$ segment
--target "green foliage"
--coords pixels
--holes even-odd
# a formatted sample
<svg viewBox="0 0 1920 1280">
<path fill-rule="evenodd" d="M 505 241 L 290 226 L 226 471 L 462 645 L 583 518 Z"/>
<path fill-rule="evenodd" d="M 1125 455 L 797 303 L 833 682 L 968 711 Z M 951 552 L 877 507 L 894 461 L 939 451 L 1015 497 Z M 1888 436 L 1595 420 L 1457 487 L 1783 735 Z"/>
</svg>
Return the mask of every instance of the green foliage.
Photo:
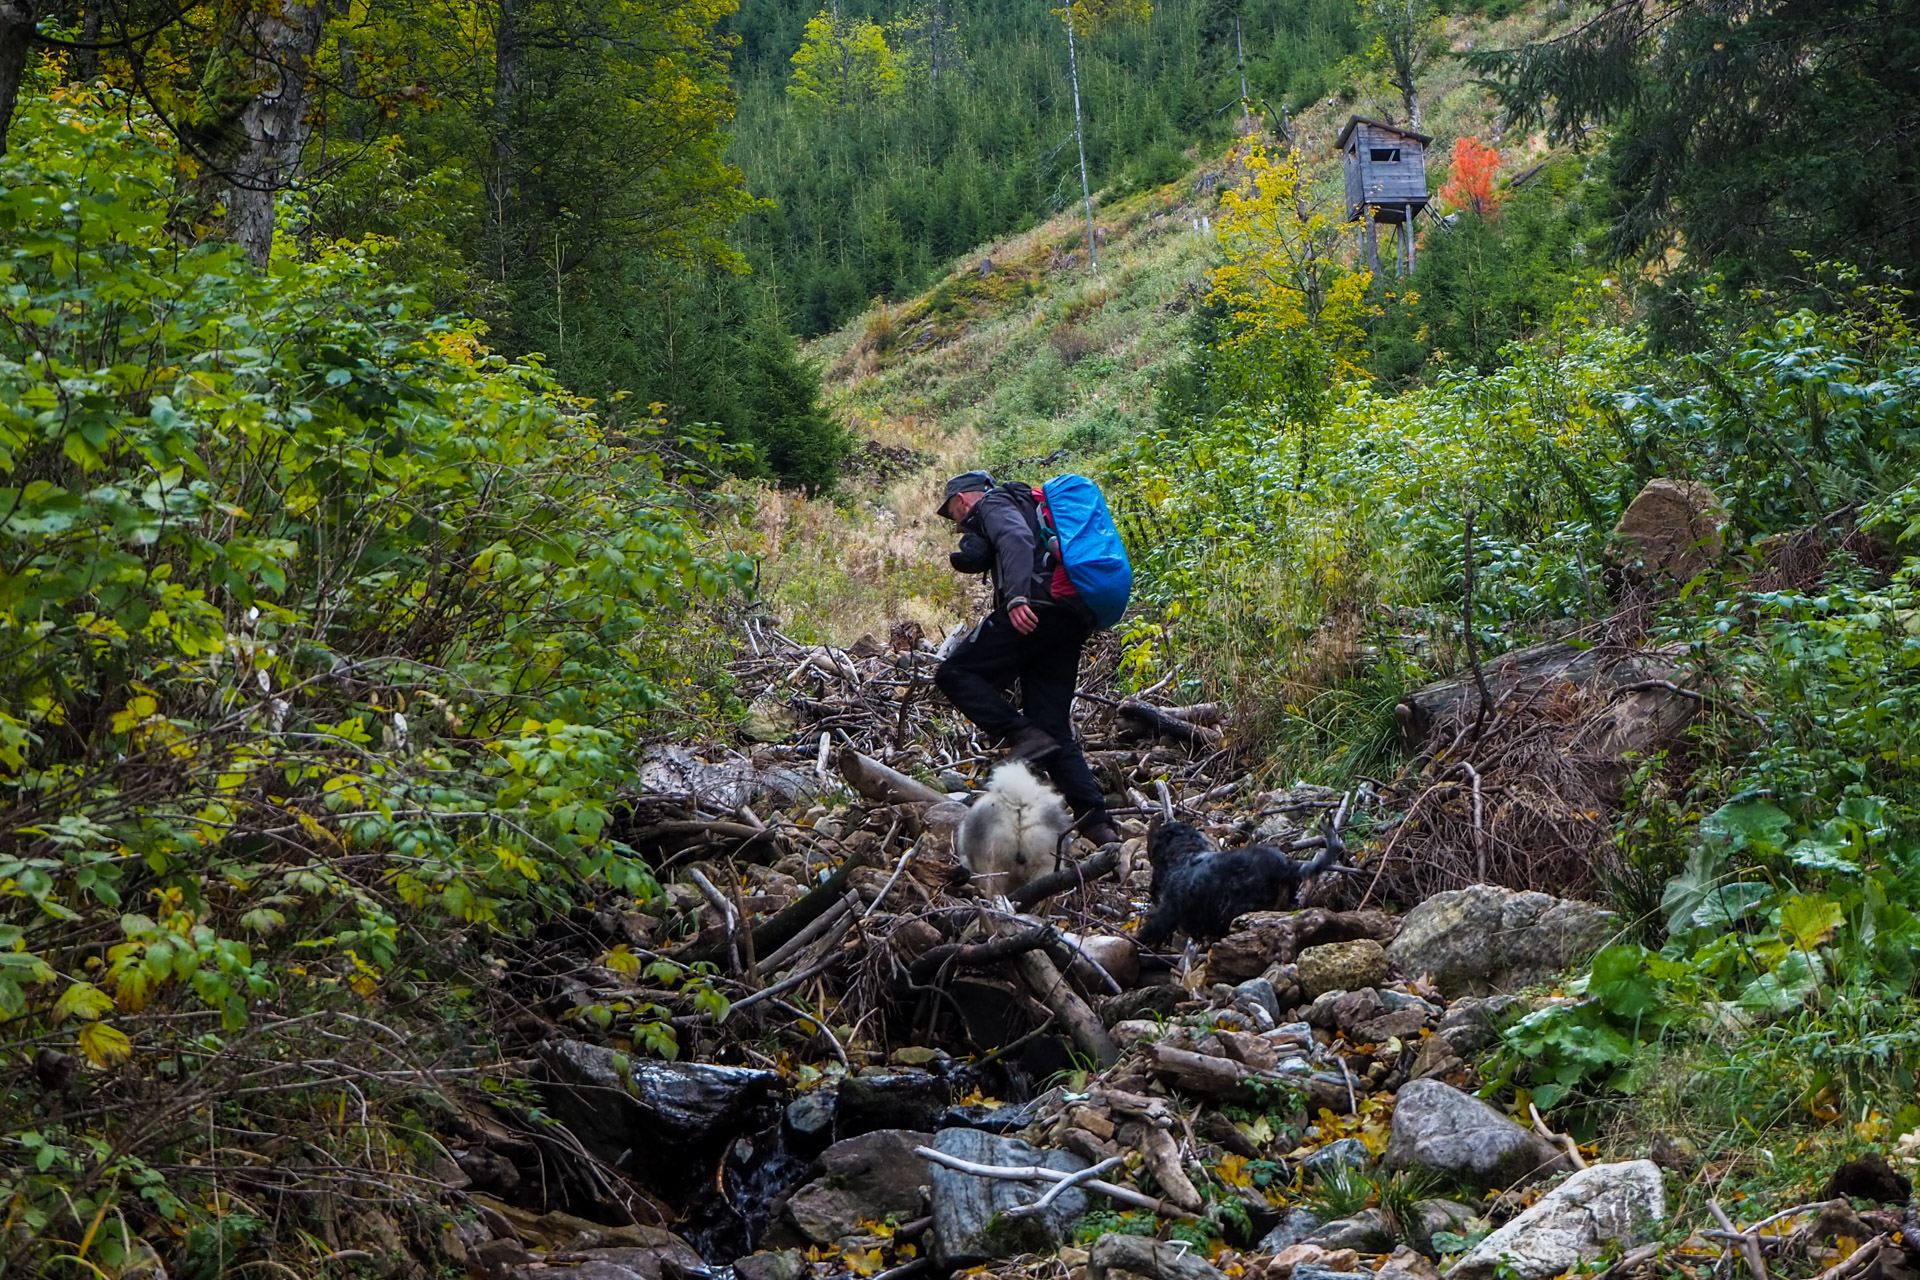
<svg viewBox="0 0 1920 1280">
<path fill-rule="evenodd" d="M 1387 384 L 1396 385 L 1451 367 L 1489 373 L 1506 361 L 1508 347 L 1551 322 L 1556 308 L 1571 301 L 1600 278 L 1601 271 L 1585 266 L 1598 225 L 1578 159 L 1554 160 L 1493 213 L 1460 212 L 1425 231 L 1415 270 L 1407 279 L 1387 279 L 1375 285 L 1381 311 L 1371 328 L 1372 371 Z"/>
<path fill-rule="evenodd" d="M 737 243 L 760 279 L 777 283 L 784 313 L 799 333 L 827 333 L 880 298 L 898 299 L 927 285 L 954 260 L 987 242 L 1059 211 L 1080 197 L 1064 42 L 1049 9 L 978 2 L 860 6 L 867 19 L 885 25 L 889 44 L 928 65 L 925 76 L 886 108 L 831 117 L 794 109 L 786 90 L 789 59 L 802 44 L 808 14 L 772 0 L 746 0 L 732 24 L 741 41 L 736 60 L 741 102 L 732 156 L 769 206 L 744 219 Z M 1175 160 L 1193 144 L 1223 145 L 1238 114 L 1218 110 L 1239 98 L 1232 9 L 1197 0 L 1154 5 L 1149 23 L 1119 23 L 1077 43 L 1088 161 L 1096 194 L 1112 184 L 1114 194 L 1177 178 L 1186 166 Z M 1324 97 L 1326 69 L 1359 44 L 1351 0 L 1261 0 L 1240 10 L 1254 103 L 1304 103 Z M 929 18 L 945 10 L 966 58 L 948 56 L 937 76 L 930 65 Z"/>
<path fill-rule="evenodd" d="M 677 668 L 670 615 L 749 580 L 750 563 L 702 554 L 700 515 L 682 481 L 712 474 L 725 452 L 665 453 L 653 427 L 613 434 L 538 368 L 488 353 L 471 324 L 428 318 L 382 268 L 379 246 L 329 247 L 258 273 L 217 244 L 182 250 L 169 233 L 172 157 L 140 117 L 31 100 L 0 178 L 6 318 L 0 333 L 0 532 L 10 568 L 0 591 L 0 792 L 10 814 L 0 852 L 0 987 L 8 1144 L 38 1154 L 0 1169 L 0 1184 L 26 1234 L 6 1244 L 22 1267 L 37 1231 L 68 1239 L 55 1220 L 139 1196 L 174 1221 L 191 1259 L 245 1246 L 244 1215 L 203 1218 L 194 1174 L 143 1183 L 140 1161 L 186 1166 L 176 1144 L 206 1127 L 193 1111 L 251 1079 L 300 1080 L 300 1061 L 334 1056 L 312 1031 L 363 1026 L 370 1001 L 406 1005 L 476 961 L 461 930 L 521 931 L 585 894 L 645 898 L 655 888 L 643 862 L 612 836 L 612 804 L 657 716 L 697 714 L 702 695 Z M 136 1077 L 174 1081 L 133 1113 L 107 1102 L 69 1133 L 39 1122 L 27 1063 L 38 1053 L 72 1056 L 82 1093 L 107 1098 Z"/>
<path fill-rule="evenodd" d="M 1872 149 L 1894 121 L 1912 116 L 1916 86 L 1906 71 L 1920 46 L 1920 18 L 1908 9 L 1867 0 L 1798 0 L 1777 4 L 1632 1 L 1610 7 L 1568 35 L 1515 50 L 1481 50 L 1468 55 L 1469 66 L 1495 77 L 1510 117 L 1547 126 L 1555 140 L 1574 137 L 1591 124 L 1609 124 L 1608 162 L 1619 205 L 1613 233 L 1616 248 L 1656 261 L 1676 251 L 1683 268 L 1659 295 L 1659 327 L 1677 340 L 1697 339 L 1707 296 L 1698 286 L 1717 276 L 1733 292 L 1761 283 L 1811 297 L 1795 252 L 1905 272 L 1916 267 L 1915 211 L 1920 195 L 1912 170 L 1875 162 Z"/>
</svg>

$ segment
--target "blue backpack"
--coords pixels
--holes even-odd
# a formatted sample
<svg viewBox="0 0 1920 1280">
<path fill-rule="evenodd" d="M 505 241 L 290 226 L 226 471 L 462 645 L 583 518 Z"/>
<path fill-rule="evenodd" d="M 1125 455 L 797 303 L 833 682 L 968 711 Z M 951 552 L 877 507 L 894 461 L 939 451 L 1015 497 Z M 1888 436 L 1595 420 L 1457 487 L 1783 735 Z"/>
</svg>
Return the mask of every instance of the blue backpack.
<svg viewBox="0 0 1920 1280">
<path fill-rule="evenodd" d="M 1123 542 L 1099 487 L 1082 475 L 1066 474 L 1047 481 L 1041 491 L 1045 516 L 1061 562 L 1075 591 L 1091 610 L 1098 628 L 1110 628 L 1120 620 L 1129 602 L 1133 575 Z"/>
</svg>

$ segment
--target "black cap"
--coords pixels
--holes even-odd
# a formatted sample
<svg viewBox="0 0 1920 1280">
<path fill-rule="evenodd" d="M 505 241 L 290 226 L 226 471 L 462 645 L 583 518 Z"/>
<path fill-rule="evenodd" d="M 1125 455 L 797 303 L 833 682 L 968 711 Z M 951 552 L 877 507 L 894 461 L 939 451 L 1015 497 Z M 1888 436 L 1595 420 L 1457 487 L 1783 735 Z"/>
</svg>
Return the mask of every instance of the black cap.
<svg viewBox="0 0 1920 1280">
<path fill-rule="evenodd" d="M 988 491 L 995 487 L 995 481 L 989 473 L 982 471 L 970 471 L 953 477 L 947 482 L 943 499 L 936 511 L 936 515 L 945 516 L 951 499 L 959 493 Z"/>
</svg>

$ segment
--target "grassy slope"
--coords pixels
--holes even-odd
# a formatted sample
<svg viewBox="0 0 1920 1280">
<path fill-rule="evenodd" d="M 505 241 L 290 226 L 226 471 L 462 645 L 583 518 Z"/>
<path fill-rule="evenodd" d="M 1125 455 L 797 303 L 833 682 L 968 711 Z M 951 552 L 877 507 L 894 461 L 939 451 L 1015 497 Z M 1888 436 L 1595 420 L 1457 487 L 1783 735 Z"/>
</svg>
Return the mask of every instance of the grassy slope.
<svg viewBox="0 0 1920 1280">
<path fill-rule="evenodd" d="M 1193 170 L 1165 187 L 1096 202 L 1097 223 L 1105 237 L 1097 273 L 1086 267 L 1084 214 L 1074 205 L 1045 224 L 969 253 L 931 291 L 903 303 L 877 306 L 843 329 L 812 344 L 810 354 L 826 368 L 828 399 L 861 436 L 889 448 L 911 450 L 921 462 L 883 482 L 855 475 L 838 504 L 791 495 L 767 495 L 760 512 L 769 599 L 797 632 L 842 644 L 908 616 L 934 632 L 962 620 L 969 606 L 964 587 L 943 563 L 951 540 L 927 498 L 946 474 L 977 465 L 1010 477 L 1097 469 L 1100 457 L 1150 418 L 1155 383 L 1183 349 L 1184 317 L 1207 295 L 1212 239 L 1194 223 L 1217 216 L 1217 192 L 1231 176 L 1233 156 L 1192 154 Z M 1439 191 L 1453 139 L 1469 134 L 1501 142 L 1490 99 L 1457 60 L 1447 57 L 1423 77 L 1431 189 Z M 1351 113 L 1394 119 L 1400 102 L 1385 86 L 1362 86 L 1352 99 L 1330 99 L 1292 119 L 1293 136 L 1329 187 L 1340 181 L 1333 141 Z M 1563 8 L 1545 6 L 1493 23 L 1469 14 L 1448 20 L 1447 39 L 1455 51 L 1538 38 L 1577 17 Z M 1545 143 L 1535 136 L 1504 146 L 1502 171 L 1510 176 L 1539 162 Z"/>
</svg>

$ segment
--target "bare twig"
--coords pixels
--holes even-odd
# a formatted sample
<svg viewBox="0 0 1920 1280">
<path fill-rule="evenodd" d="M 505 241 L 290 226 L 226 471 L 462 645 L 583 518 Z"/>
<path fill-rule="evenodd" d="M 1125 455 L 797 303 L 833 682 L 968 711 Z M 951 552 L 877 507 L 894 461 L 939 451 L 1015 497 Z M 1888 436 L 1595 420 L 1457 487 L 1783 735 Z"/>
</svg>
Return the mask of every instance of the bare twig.
<svg viewBox="0 0 1920 1280">
<path fill-rule="evenodd" d="M 1492 709 L 1492 700 L 1479 659 L 1474 631 L 1474 572 L 1473 541 L 1476 512 L 1471 508 L 1466 512 L 1463 545 L 1464 577 L 1463 628 L 1466 653 L 1479 695 L 1479 708 L 1474 721 L 1474 737 L 1478 741 L 1483 723 Z"/>
<path fill-rule="evenodd" d="M 1004 1211 L 1003 1216 L 1009 1219 L 1041 1215 L 1058 1199 L 1068 1191 L 1099 1179 L 1100 1175 L 1124 1164 L 1125 1156 L 1114 1156 L 1093 1165 L 1058 1182 L 1033 1203 Z"/>
<path fill-rule="evenodd" d="M 1754 1280 L 1770 1280 L 1756 1237 L 1740 1235 L 1738 1245 Z M 1709 1196 L 1707 1203 L 1710 1212 L 1727 1232 L 1737 1232 L 1735 1225 L 1715 1199 Z"/>
<path fill-rule="evenodd" d="M 1546 1124 L 1536 1106 L 1530 1102 L 1528 1108 L 1535 1131 L 1542 1137 L 1562 1147 L 1576 1170 L 1584 1170 L 1589 1167 L 1572 1136 L 1554 1132 Z"/>
<path fill-rule="evenodd" d="M 975 1176 L 1004 1180 L 1061 1182 L 1075 1175 L 1041 1166 L 994 1166 L 975 1163 L 923 1146 L 915 1149 L 918 1155 L 942 1166 Z M 1097 1192 L 1119 1202 L 1152 1211 L 1158 1215 L 1191 1221 L 1196 1215 L 1131 1188 L 1116 1185 L 1102 1180 L 1094 1179 L 1081 1184 L 1085 1189 Z"/>
</svg>

